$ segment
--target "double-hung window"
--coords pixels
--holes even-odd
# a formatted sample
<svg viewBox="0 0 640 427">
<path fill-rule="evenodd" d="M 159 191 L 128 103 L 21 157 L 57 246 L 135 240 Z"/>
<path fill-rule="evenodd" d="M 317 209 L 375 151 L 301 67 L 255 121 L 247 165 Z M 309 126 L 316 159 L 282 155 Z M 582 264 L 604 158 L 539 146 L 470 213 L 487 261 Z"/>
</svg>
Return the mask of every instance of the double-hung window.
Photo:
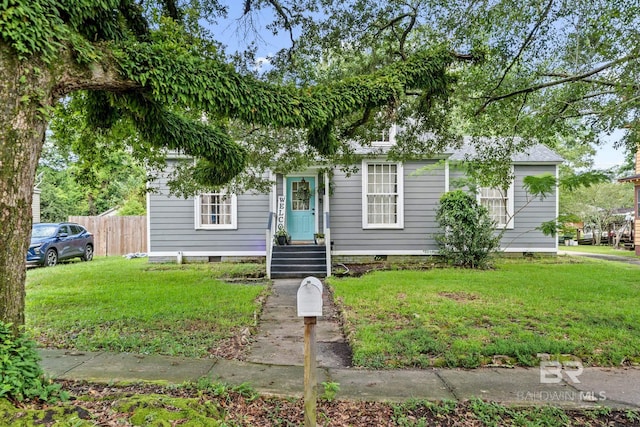
<svg viewBox="0 0 640 427">
<path fill-rule="evenodd" d="M 497 228 L 513 228 L 513 215 L 514 211 L 513 206 L 513 183 L 506 192 L 502 189 L 485 187 L 480 187 L 478 199 L 480 204 L 481 205 L 487 208 L 489 215 L 496 223 Z"/>
<path fill-rule="evenodd" d="M 403 171 L 402 164 L 388 162 L 364 161 L 362 169 L 363 183 L 363 228 L 369 229 L 378 228 L 403 228 Z"/>
<path fill-rule="evenodd" d="M 237 200 L 235 194 L 217 193 L 207 193 L 196 196 L 196 229 L 237 229 Z"/>
</svg>

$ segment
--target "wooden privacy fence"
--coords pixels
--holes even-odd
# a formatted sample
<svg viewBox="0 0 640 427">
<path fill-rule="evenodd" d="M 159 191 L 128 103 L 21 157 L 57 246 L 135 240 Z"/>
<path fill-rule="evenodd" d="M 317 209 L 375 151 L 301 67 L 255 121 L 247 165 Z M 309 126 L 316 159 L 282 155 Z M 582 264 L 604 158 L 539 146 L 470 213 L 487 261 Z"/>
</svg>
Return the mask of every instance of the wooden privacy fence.
<svg viewBox="0 0 640 427">
<path fill-rule="evenodd" d="M 69 222 L 74 222 L 83 226 L 94 235 L 95 255 L 100 256 L 124 255 L 130 253 L 143 252 L 147 252 L 147 237 L 146 216 L 106 216 L 102 217 L 92 216 L 69 216 Z"/>
</svg>

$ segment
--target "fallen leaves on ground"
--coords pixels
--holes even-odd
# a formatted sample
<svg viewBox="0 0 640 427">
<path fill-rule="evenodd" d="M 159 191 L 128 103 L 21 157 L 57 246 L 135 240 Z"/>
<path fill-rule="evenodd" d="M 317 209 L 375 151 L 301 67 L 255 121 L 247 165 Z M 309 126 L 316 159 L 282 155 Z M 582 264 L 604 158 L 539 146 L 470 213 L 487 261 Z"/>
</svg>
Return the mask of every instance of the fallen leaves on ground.
<svg viewBox="0 0 640 427">
<path fill-rule="evenodd" d="M 218 419 L 211 418 L 211 425 L 217 425 L 217 420 L 231 426 L 298 426 L 304 424 L 304 409 L 302 399 L 264 396 L 226 388 L 222 392 L 212 389 L 202 389 L 192 385 L 174 387 L 146 384 L 135 384 L 123 386 L 115 386 L 74 381 L 63 381 L 62 386 L 74 396 L 72 401 L 65 403 L 65 412 L 96 425 L 107 427 L 141 425 L 133 422 L 134 411 L 144 405 L 172 414 L 176 418 L 166 425 L 179 426 L 191 421 L 187 416 L 178 415 L 180 410 L 172 403 L 179 399 L 190 400 L 190 406 L 200 413 L 199 408 L 208 408 L 209 412 L 221 414 Z M 444 405 L 424 403 L 417 403 L 400 406 L 389 403 L 335 400 L 329 401 L 320 400 L 317 407 L 317 426 L 351 427 L 436 425 L 441 426 L 481 426 L 488 425 L 477 410 L 478 401 L 450 402 Z M 572 426 L 640 426 L 640 419 L 628 411 L 611 411 L 607 410 L 583 411 L 561 411 L 562 424 Z M 515 419 L 505 411 L 499 412 L 498 425 L 514 425 Z M 30 409 L 48 409 L 47 405 L 24 405 Z M 56 425 L 57 420 L 50 418 L 41 425 Z M 147 402 L 131 406 L 123 405 L 126 401 Z M 537 425 L 555 425 L 543 422 L 537 424 L 534 411 L 533 422 Z"/>
</svg>

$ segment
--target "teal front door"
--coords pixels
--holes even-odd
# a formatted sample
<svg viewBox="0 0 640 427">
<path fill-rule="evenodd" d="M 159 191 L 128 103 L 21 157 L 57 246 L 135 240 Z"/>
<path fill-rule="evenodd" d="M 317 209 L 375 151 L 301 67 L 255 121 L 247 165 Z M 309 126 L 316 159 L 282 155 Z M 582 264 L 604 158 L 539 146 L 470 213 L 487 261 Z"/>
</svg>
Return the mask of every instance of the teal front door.
<svg viewBox="0 0 640 427">
<path fill-rule="evenodd" d="M 311 241 L 315 232 L 315 177 L 288 177 L 286 182 L 287 196 L 287 229 L 293 241 Z"/>
</svg>

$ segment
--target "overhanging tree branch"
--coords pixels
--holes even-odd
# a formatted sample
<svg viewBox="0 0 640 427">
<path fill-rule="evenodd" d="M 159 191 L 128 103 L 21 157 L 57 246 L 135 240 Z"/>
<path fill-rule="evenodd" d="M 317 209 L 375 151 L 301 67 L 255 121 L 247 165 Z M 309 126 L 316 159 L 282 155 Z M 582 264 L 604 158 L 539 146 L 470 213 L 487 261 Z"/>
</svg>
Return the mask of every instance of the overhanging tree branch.
<svg viewBox="0 0 640 427">
<path fill-rule="evenodd" d="M 573 105 L 579 102 L 594 98 L 601 97 L 599 96 L 615 95 L 616 92 L 612 91 L 602 91 L 600 92 L 590 93 L 580 97 L 565 100 L 561 102 L 562 105 L 558 112 L 557 118 L 561 118 L 567 109 Z"/>
<path fill-rule="evenodd" d="M 503 83 L 508 73 L 519 60 L 527 46 L 530 44 L 539 28 L 547 17 L 551 9 L 554 0 L 550 0 L 535 25 L 529 33 L 520 47 L 519 51 L 512 59 L 508 66 L 507 66 L 499 80 L 495 86 L 490 92 L 491 93 L 495 92 Z"/>
<path fill-rule="evenodd" d="M 387 29 L 393 27 L 398 23 L 402 21 L 406 18 L 412 16 L 412 14 L 408 13 L 404 13 L 390 20 L 386 23 L 383 25 L 379 26 L 377 31 L 374 36 L 378 36 Z"/>
<path fill-rule="evenodd" d="M 406 41 L 410 33 L 415 26 L 417 21 L 417 11 L 414 9 L 413 13 L 410 16 L 410 20 L 408 26 L 404 30 L 400 38 L 399 46 L 399 50 L 402 58 L 406 60 L 407 56 L 405 50 Z"/>
<path fill-rule="evenodd" d="M 291 19 L 292 13 L 287 7 L 282 5 L 280 1 L 276 0 L 267 0 L 267 3 L 271 5 L 275 9 L 276 13 L 282 20 L 284 28 L 288 32 L 291 43 L 292 48 L 296 47 L 295 46 L 295 39 L 293 33 L 293 27 L 291 23 Z M 246 15 L 251 12 L 253 7 L 252 0 L 245 0 L 244 5 L 244 9 L 243 14 Z M 289 53 L 289 59 L 291 59 L 291 54 Z M 289 48 L 289 52 L 292 50 Z"/>
<path fill-rule="evenodd" d="M 587 83 L 591 83 L 604 86 L 614 87 L 628 89 L 636 90 L 640 90 L 640 85 L 626 82 L 616 82 L 600 79 L 595 79 L 585 78 L 580 80 Z M 572 75 L 565 73 L 548 73 L 543 75 L 545 77 L 551 77 L 568 78 Z"/>
<path fill-rule="evenodd" d="M 513 97 L 522 94 L 534 92 L 543 89 L 573 82 L 583 81 L 589 77 L 620 64 L 636 59 L 640 58 L 639 54 L 633 54 L 611 61 L 593 69 L 581 74 L 571 75 L 560 79 L 538 84 L 514 91 L 506 94 L 495 96 L 488 96 L 483 104 L 476 112 L 477 115 L 484 111 L 488 105 L 494 102 Z"/>
<path fill-rule="evenodd" d="M 58 80 L 52 91 L 52 99 L 59 99 L 73 92 L 80 90 L 97 90 L 118 93 L 136 91 L 144 88 L 141 84 L 130 79 L 123 78 L 115 65 L 106 61 L 99 63 L 95 63 L 83 69 L 76 69 L 69 67 Z"/>
</svg>

